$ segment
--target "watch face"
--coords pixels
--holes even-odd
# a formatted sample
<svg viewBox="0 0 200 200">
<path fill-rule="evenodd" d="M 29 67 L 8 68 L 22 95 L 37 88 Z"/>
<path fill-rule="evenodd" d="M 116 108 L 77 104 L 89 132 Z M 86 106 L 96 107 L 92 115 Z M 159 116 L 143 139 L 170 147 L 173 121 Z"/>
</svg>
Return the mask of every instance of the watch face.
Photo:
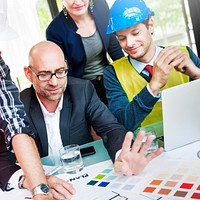
<svg viewBox="0 0 200 200">
<path fill-rule="evenodd" d="M 49 193 L 49 187 L 47 185 L 43 184 L 42 183 L 40 187 L 41 189 L 44 193 Z"/>
</svg>

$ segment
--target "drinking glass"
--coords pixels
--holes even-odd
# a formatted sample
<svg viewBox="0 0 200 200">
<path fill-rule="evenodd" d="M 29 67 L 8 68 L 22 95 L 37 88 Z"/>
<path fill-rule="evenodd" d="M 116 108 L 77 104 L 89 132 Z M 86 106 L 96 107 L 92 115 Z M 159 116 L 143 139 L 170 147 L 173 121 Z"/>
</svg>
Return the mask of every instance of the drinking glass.
<svg viewBox="0 0 200 200">
<path fill-rule="evenodd" d="M 73 144 L 65 146 L 59 150 L 61 163 L 62 163 L 63 169 L 66 173 L 73 174 L 78 172 L 82 170 L 84 166 L 83 163 L 79 145 L 75 144 Z"/>
<path fill-rule="evenodd" d="M 146 133 L 144 138 L 143 139 L 142 144 L 146 141 L 147 137 L 151 135 L 153 138 L 153 140 L 150 147 L 148 149 L 146 153 L 148 154 L 157 150 L 158 148 L 158 143 L 157 141 L 155 129 L 152 127 L 142 127 L 138 128 L 135 132 L 134 130 L 134 137 L 136 138 L 138 133 L 140 132 L 138 131 L 144 130 L 145 132 Z"/>
</svg>

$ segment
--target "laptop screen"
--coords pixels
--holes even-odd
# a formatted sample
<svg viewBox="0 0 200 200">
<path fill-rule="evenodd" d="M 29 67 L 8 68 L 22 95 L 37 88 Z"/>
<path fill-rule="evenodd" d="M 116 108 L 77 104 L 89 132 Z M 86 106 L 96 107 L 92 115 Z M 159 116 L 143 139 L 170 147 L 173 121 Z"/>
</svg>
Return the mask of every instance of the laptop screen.
<svg viewBox="0 0 200 200">
<path fill-rule="evenodd" d="M 190 82 L 170 88 L 163 90 L 161 95 L 162 97 L 162 101 L 163 123 L 164 141 L 164 145 L 165 151 L 167 151 L 189 144 L 196 141 L 200 140 L 200 80 L 197 80 Z"/>
</svg>

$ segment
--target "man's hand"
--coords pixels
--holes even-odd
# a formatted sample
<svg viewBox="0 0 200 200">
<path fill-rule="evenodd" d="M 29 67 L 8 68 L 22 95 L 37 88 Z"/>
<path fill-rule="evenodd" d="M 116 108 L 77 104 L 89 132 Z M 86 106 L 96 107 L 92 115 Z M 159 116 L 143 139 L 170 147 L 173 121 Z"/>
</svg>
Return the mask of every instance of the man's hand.
<svg viewBox="0 0 200 200">
<path fill-rule="evenodd" d="M 157 95 L 162 87 L 164 87 L 168 80 L 170 75 L 171 70 L 180 62 L 175 58 L 179 57 L 181 52 L 179 51 L 177 47 L 171 46 L 169 47 L 167 47 L 160 51 L 160 52 L 154 62 L 153 73 L 151 80 L 149 83 L 150 88 L 152 92 L 156 95 Z"/>
<path fill-rule="evenodd" d="M 54 199 L 51 193 L 47 194 L 49 195 L 35 195 L 33 198 L 33 200 L 54 200 Z"/>
<path fill-rule="evenodd" d="M 147 155 L 146 154 L 147 150 L 150 146 L 152 142 L 153 138 L 154 137 L 148 136 L 146 141 L 142 146 L 142 141 L 145 135 L 145 131 L 140 131 L 131 148 L 132 139 L 133 135 L 132 132 L 128 132 L 125 137 L 120 155 L 119 155 L 114 164 L 114 168 L 117 173 L 126 175 L 127 176 L 136 175 L 140 173 L 147 165 L 152 159 L 158 156 L 163 152 L 163 148 L 160 148 L 156 151 Z"/>
<path fill-rule="evenodd" d="M 47 176 L 47 182 L 51 190 L 52 196 L 53 194 L 54 199 L 59 199 L 57 200 L 64 199 L 71 199 L 73 194 L 75 194 L 75 190 L 72 185 L 73 184 L 68 183 L 65 181 L 55 176 L 54 176 L 50 175 L 52 176 Z"/>
<path fill-rule="evenodd" d="M 193 79 L 196 80 L 194 79 L 199 79 L 200 77 L 200 69 L 196 66 L 188 55 L 184 52 L 180 50 L 177 51 L 179 51 L 179 55 L 176 59 L 176 64 L 175 68 L 176 70 L 189 76 Z"/>
<path fill-rule="evenodd" d="M 72 198 L 72 194 L 73 196 L 75 194 L 75 190 L 72 185 L 73 184 L 68 183 L 65 181 L 55 176 L 51 175 L 50 176 L 46 176 L 47 182 L 50 188 L 51 192 L 47 195 L 38 195 L 34 196 L 33 200 L 52 200 L 54 199 L 59 200 L 63 199 L 68 200 Z M 26 177 L 23 182 L 23 187 L 27 188 L 27 182 Z"/>
<path fill-rule="evenodd" d="M 188 55 L 177 47 L 175 46 L 169 46 L 160 51 L 160 52 L 154 62 L 153 73 L 152 78 L 149 84 L 151 91 L 156 95 L 157 95 L 161 88 L 164 87 L 167 82 L 170 75 L 171 70 L 174 68 L 178 71 L 185 74 L 189 76 L 193 79 L 199 79 L 200 77 L 200 69 L 196 66 L 195 65 Z"/>
</svg>

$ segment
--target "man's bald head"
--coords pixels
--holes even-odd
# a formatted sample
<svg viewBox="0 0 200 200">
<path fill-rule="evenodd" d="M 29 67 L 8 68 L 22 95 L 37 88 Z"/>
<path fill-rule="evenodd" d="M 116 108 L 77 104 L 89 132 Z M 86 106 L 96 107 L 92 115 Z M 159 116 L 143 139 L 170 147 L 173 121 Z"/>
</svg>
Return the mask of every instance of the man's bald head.
<svg viewBox="0 0 200 200">
<path fill-rule="evenodd" d="M 37 63 L 44 63 L 53 61 L 58 60 L 63 61 L 65 60 L 64 55 L 60 47 L 56 44 L 50 41 L 42 41 L 33 46 L 30 50 L 29 55 L 29 65 L 31 66 L 35 66 L 39 64 Z"/>
</svg>

